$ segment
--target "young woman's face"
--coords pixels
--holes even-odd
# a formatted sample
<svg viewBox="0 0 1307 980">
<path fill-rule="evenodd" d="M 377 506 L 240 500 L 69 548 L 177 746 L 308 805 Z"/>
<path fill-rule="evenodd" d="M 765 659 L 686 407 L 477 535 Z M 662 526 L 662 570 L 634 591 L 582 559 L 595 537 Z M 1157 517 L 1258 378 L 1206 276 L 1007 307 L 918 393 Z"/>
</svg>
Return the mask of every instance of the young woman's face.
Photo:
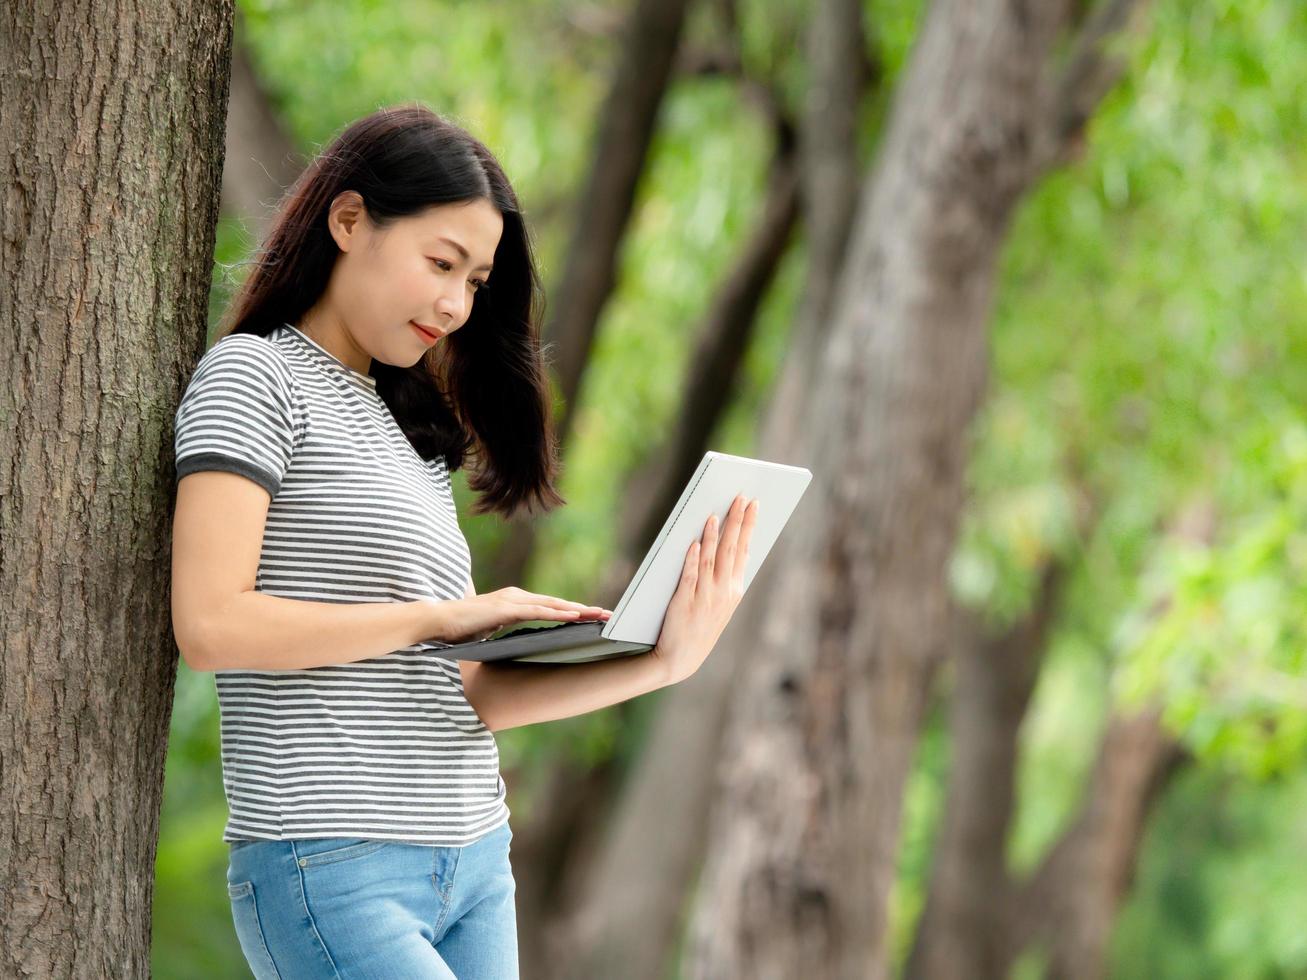
<svg viewBox="0 0 1307 980">
<path fill-rule="evenodd" d="M 487 199 L 432 206 L 413 216 L 402 218 L 381 231 L 371 222 L 351 191 L 336 200 L 345 206 L 333 210 L 329 223 L 341 251 L 328 288 L 329 305 L 347 336 L 336 338 L 348 346 L 359 348 L 360 364 L 366 355 L 395 366 L 412 366 L 444 337 L 465 325 L 480 289 L 493 282 L 492 267 L 504 222 L 497 208 Z"/>
</svg>

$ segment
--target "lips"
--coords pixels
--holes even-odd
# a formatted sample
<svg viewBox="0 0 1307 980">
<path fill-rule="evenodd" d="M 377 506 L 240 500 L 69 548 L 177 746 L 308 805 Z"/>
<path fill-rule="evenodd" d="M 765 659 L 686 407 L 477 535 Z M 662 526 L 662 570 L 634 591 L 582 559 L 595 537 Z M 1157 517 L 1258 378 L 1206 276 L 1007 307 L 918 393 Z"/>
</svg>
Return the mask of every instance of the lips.
<svg viewBox="0 0 1307 980">
<path fill-rule="evenodd" d="M 440 331 L 420 325 L 414 321 L 409 322 L 418 332 L 422 336 L 430 343 L 434 343 L 444 336 Z"/>
</svg>

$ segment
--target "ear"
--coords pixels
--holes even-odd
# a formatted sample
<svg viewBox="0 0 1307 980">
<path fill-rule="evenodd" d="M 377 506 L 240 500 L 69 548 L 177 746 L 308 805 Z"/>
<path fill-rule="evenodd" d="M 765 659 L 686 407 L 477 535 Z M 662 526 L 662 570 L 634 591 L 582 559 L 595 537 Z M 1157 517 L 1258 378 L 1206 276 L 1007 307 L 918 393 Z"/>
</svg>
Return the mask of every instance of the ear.
<svg viewBox="0 0 1307 980">
<path fill-rule="evenodd" d="M 342 252 L 348 252 L 354 241 L 358 239 L 361 227 L 366 218 L 366 210 L 362 197 L 356 191 L 346 190 L 337 195 L 330 205 L 327 219 L 329 231 Z"/>
</svg>

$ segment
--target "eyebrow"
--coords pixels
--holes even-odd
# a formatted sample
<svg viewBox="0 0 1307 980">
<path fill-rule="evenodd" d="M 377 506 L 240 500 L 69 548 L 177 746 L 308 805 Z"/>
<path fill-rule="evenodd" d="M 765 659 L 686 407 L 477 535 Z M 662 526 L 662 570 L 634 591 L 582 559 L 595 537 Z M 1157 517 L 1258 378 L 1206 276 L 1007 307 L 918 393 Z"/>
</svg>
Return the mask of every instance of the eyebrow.
<svg viewBox="0 0 1307 980">
<path fill-rule="evenodd" d="M 459 243 L 450 238 L 441 236 L 438 240 L 446 242 L 455 248 L 465 260 L 469 258 L 469 252 Z M 479 267 L 476 271 L 484 270 L 490 272 L 493 268 L 493 264 L 486 264 Z"/>
</svg>

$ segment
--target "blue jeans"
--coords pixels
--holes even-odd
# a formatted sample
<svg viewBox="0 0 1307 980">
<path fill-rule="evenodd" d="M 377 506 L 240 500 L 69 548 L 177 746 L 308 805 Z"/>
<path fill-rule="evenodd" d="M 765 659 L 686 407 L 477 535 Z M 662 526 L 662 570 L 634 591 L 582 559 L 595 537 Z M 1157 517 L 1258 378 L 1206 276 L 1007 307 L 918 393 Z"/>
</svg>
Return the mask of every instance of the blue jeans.
<svg viewBox="0 0 1307 980">
<path fill-rule="evenodd" d="M 444 980 L 518 980 L 518 963 L 514 879 L 509 858 L 512 831 L 507 823 L 465 847 L 428 845 L 351 837 L 231 842 L 228 887 L 236 933 L 255 980 L 279 980 L 440 978 Z"/>
</svg>

